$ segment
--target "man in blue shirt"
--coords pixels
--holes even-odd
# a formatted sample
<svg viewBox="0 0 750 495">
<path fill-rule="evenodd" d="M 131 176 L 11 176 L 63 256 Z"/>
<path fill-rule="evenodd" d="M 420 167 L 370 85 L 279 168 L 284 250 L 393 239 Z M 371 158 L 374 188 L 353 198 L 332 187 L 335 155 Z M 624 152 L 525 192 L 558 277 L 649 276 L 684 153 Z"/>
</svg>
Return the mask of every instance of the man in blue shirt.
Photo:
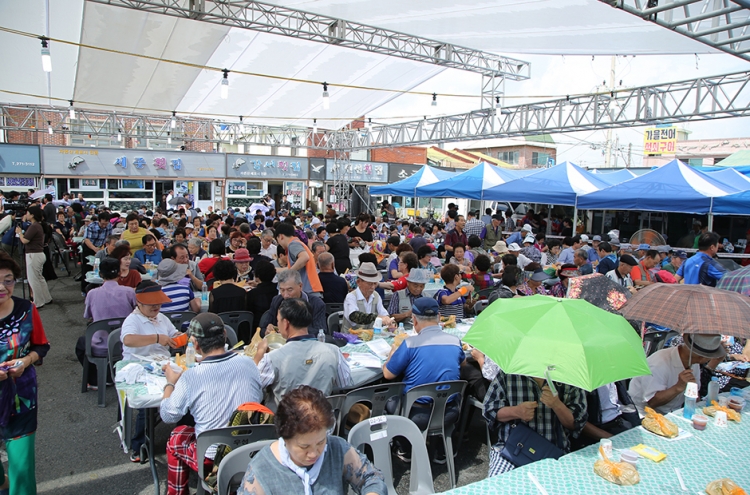
<svg viewBox="0 0 750 495">
<path fill-rule="evenodd" d="M 606 275 L 610 271 L 616 269 L 619 265 L 616 254 L 615 255 L 609 242 L 603 241 L 598 245 L 598 253 L 600 260 L 596 268 L 597 273 Z"/>
<path fill-rule="evenodd" d="M 146 264 L 147 262 L 151 262 L 157 265 L 162 261 L 162 251 L 157 249 L 157 242 L 155 236 L 152 234 L 147 234 L 143 236 L 142 241 L 144 247 L 134 253 L 134 257 L 139 260 L 142 264 Z"/>
<path fill-rule="evenodd" d="M 530 224 L 525 224 L 520 232 L 515 232 L 509 236 L 506 240 L 506 245 L 509 245 L 513 243 L 522 244 L 523 239 L 528 235 L 532 233 L 532 228 Z"/>
<path fill-rule="evenodd" d="M 684 284 L 699 284 L 711 286 L 715 286 L 717 281 L 723 277 L 726 271 L 714 258 L 718 250 L 719 236 L 715 233 L 711 232 L 707 232 L 700 235 L 698 242 L 698 252 L 683 263 L 678 270 L 675 277 L 677 281 L 684 280 Z"/>
</svg>

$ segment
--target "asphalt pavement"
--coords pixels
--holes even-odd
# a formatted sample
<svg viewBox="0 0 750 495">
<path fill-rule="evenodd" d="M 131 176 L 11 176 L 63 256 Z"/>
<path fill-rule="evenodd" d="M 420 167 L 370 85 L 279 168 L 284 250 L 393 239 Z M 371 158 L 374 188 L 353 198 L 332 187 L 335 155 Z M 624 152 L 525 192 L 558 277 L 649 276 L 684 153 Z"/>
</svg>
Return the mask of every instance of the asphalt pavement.
<svg viewBox="0 0 750 495">
<path fill-rule="evenodd" d="M 79 285 L 71 277 L 62 277 L 49 283 L 54 302 L 39 310 L 51 348 L 43 364 L 37 368 L 39 392 L 39 421 L 36 439 L 36 474 L 39 493 L 53 493 L 57 495 L 148 494 L 155 493 L 151 472 L 148 465 L 133 464 L 119 446 L 118 434 L 113 432 L 117 421 L 117 401 L 114 387 L 107 387 L 105 408 L 97 407 L 97 392 L 80 393 L 82 369 L 76 358 L 74 350 L 77 338 L 84 333 L 83 302 Z M 455 459 L 459 476 L 458 485 L 462 486 L 482 479 L 486 476 L 488 460 L 484 423 L 477 411 L 474 415 L 467 435 Z M 160 424 L 156 430 L 156 457 L 161 484 L 160 493 L 166 493 L 166 468 L 165 447 L 172 425 Z M 394 459 L 394 473 L 397 490 L 401 494 L 408 494 L 408 465 Z M 433 463 L 432 468 L 436 493 L 450 489 L 446 466 Z M 14 295 L 21 297 L 21 286 L 17 285 Z M 195 487 L 197 476 L 191 476 L 191 487 Z"/>
</svg>

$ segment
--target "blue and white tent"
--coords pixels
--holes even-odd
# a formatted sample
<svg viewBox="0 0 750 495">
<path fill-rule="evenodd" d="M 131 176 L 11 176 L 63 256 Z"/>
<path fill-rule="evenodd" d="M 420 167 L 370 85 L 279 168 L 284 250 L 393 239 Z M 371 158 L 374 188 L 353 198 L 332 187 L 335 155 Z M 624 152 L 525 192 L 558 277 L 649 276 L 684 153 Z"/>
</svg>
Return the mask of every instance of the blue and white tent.
<svg viewBox="0 0 750 495">
<path fill-rule="evenodd" d="M 733 168 L 728 168 L 716 171 L 706 172 L 706 175 L 715 179 L 722 183 L 743 191 L 750 190 L 750 178 Z"/>
<path fill-rule="evenodd" d="M 381 186 L 370 186 L 370 195 L 385 195 L 414 197 L 420 196 L 420 188 L 443 181 L 457 174 L 425 165 L 419 170 L 411 176 L 395 183 Z"/>
<path fill-rule="evenodd" d="M 677 160 L 673 160 L 667 164 L 640 176 L 602 190 L 581 196 L 578 200 L 578 209 L 602 209 L 652 211 L 706 214 L 711 212 L 714 200 L 740 191 L 692 168 L 686 164 Z"/>
<path fill-rule="evenodd" d="M 621 169 L 614 172 L 604 172 L 596 169 L 591 171 L 600 179 L 606 182 L 610 185 L 615 185 L 631 179 L 638 175 L 627 169 Z"/>
<path fill-rule="evenodd" d="M 517 174 L 510 170 L 497 167 L 485 162 L 480 162 L 478 165 L 464 172 L 459 173 L 448 179 L 419 189 L 418 196 L 423 197 L 450 197 L 483 200 L 491 199 L 486 196 L 485 192 L 492 187 L 516 180 L 520 180 Z"/>
<path fill-rule="evenodd" d="M 484 200 L 491 200 L 536 203 L 569 206 L 575 206 L 577 198 L 581 195 L 599 190 L 608 187 L 608 183 L 600 179 L 598 175 L 593 174 L 569 162 L 564 162 L 555 166 L 501 185 L 496 186 L 487 190 L 484 195 Z"/>
</svg>

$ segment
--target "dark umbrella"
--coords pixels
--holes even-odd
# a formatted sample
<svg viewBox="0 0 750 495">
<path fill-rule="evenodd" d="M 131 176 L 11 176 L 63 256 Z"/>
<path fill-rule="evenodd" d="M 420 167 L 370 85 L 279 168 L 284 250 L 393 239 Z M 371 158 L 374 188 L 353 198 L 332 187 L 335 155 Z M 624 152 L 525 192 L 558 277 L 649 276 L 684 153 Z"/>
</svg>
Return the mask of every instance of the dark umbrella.
<svg viewBox="0 0 750 495">
<path fill-rule="evenodd" d="M 628 319 L 646 321 L 669 328 L 678 332 L 691 333 L 730 335 L 745 338 L 750 337 L 750 299 L 738 293 L 701 285 L 665 284 L 658 283 L 647 286 L 630 298 L 620 311 L 623 316 Z"/>
<path fill-rule="evenodd" d="M 727 273 L 716 283 L 716 288 L 740 293 L 745 296 L 750 296 L 750 265 Z"/>
<path fill-rule="evenodd" d="M 571 299 L 582 299 L 600 308 L 613 313 L 618 313 L 631 295 L 627 289 L 603 275 L 599 273 L 569 278 L 567 297 Z"/>
<path fill-rule="evenodd" d="M 171 205 L 175 205 L 185 204 L 189 205 L 190 203 L 191 202 L 182 196 L 178 196 L 171 199 L 168 203 Z"/>
</svg>

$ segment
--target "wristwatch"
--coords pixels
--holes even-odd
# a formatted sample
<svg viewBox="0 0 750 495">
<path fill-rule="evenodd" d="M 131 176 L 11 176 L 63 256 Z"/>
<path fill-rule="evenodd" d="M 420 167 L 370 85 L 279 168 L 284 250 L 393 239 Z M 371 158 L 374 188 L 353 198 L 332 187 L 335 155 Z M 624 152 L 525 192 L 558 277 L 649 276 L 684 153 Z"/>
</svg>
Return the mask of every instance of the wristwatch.
<svg viewBox="0 0 750 495">
<path fill-rule="evenodd" d="M 173 388 L 175 387 L 175 384 L 173 383 L 168 382 L 165 386 L 164 385 L 163 391 L 166 390 L 167 387 L 170 386 Z"/>
</svg>

